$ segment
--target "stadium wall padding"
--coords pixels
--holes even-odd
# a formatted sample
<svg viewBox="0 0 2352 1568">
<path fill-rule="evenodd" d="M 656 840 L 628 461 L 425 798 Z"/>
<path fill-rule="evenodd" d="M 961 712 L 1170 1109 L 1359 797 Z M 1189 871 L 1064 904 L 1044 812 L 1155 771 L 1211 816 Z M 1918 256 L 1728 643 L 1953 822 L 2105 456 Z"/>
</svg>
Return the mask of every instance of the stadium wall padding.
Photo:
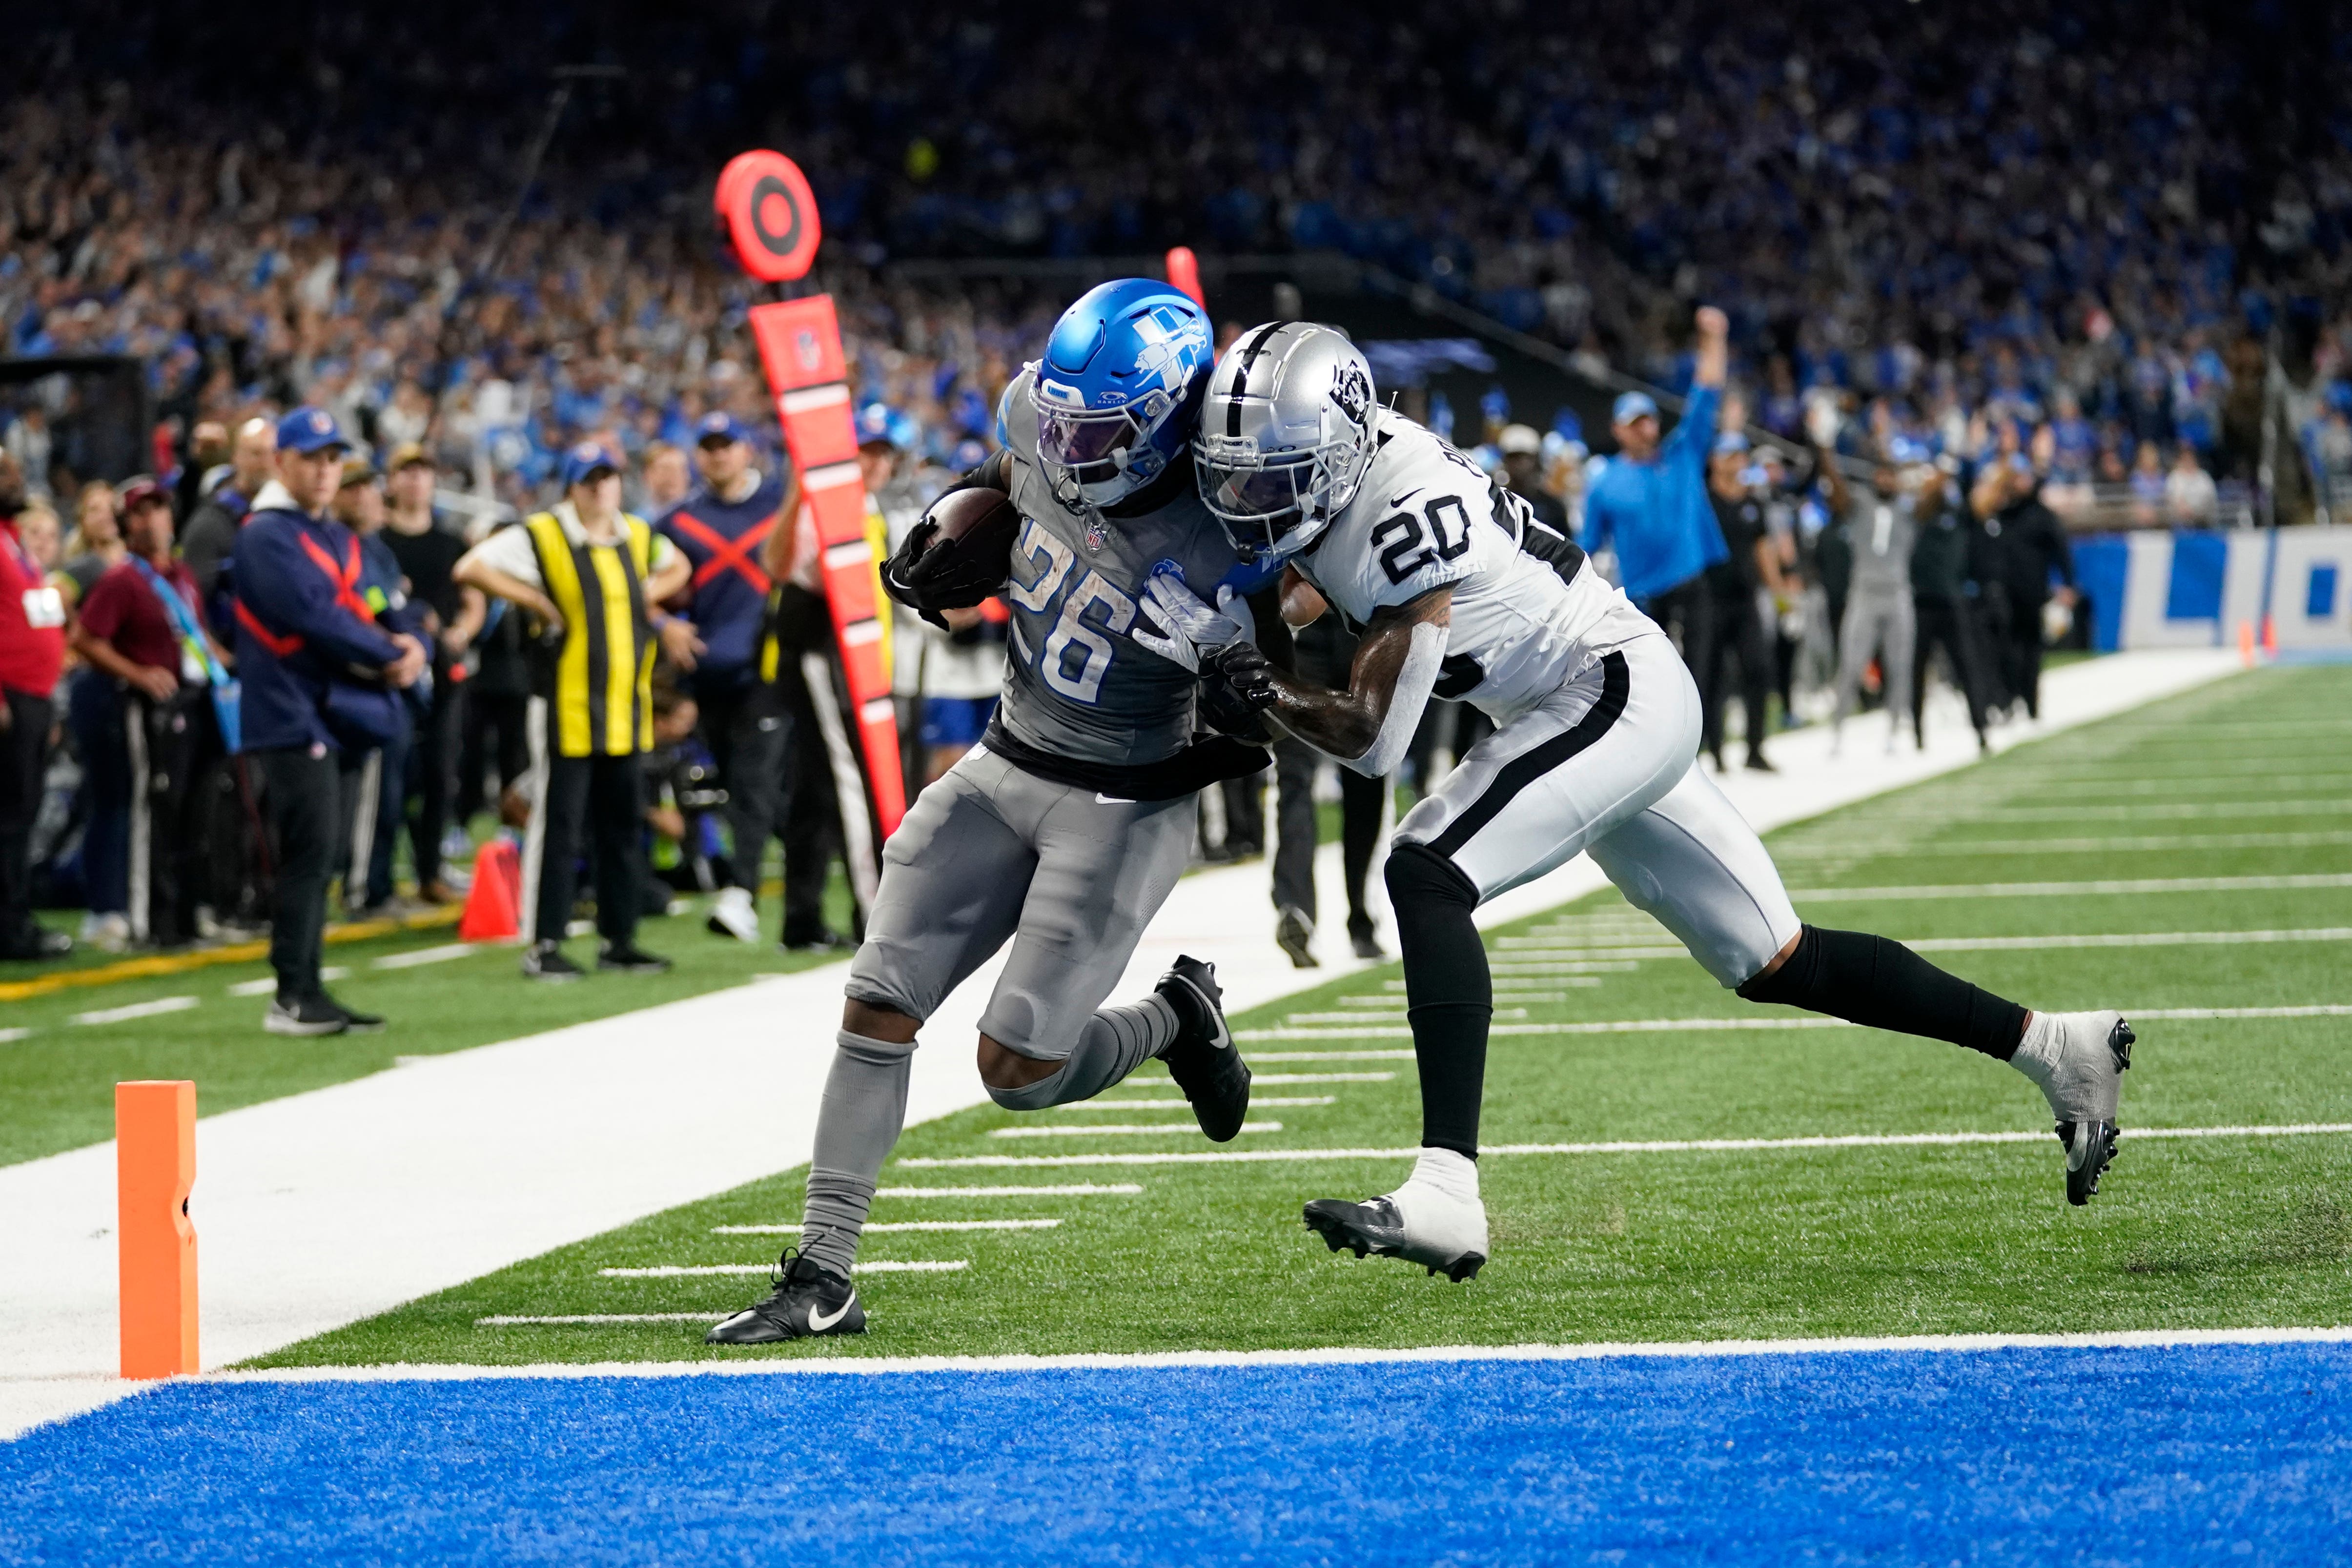
<svg viewBox="0 0 2352 1568">
<path fill-rule="evenodd" d="M 2352 527 L 2312 527 L 2267 530 L 2149 530 L 2085 537 L 2074 543 L 2078 579 L 2092 609 L 2091 639 L 2095 650 L 2226 646 L 2234 643 L 2242 622 L 2259 629 L 2267 614 L 2281 649 L 2352 648 L 2352 596 L 2344 586 L 2352 573 Z"/>
</svg>

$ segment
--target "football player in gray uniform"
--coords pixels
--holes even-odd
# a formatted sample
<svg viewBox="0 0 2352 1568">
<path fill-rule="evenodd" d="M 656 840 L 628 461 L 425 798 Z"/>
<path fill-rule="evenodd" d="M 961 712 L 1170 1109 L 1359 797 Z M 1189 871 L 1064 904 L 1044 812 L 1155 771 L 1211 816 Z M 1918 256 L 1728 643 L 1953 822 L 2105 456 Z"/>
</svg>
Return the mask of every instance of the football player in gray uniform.
<svg viewBox="0 0 2352 1568">
<path fill-rule="evenodd" d="M 1214 353 L 1207 319 L 1192 300 L 1159 281 L 1122 279 L 1093 289 L 1060 318 L 1043 357 L 1013 381 L 999 408 L 1000 449 L 912 528 L 883 574 L 893 598 L 945 624 L 1001 591 L 1012 611 L 1003 696 L 982 740 L 922 793 L 887 844 L 876 905 L 851 967 L 836 1055 L 823 1096 L 798 1251 L 788 1249 L 770 1295 L 709 1331 L 711 1343 L 746 1343 L 863 1331 L 866 1318 L 849 1275 L 880 1168 L 901 1129 L 918 1030 L 952 989 L 1002 947 L 1012 949 L 980 1022 L 979 1071 L 998 1104 L 1030 1112 L 1096 1096 L 1154 1056 L 1164 1060 L 1210 1139 L 1230 1141 L 1247 1113 L 1250 1075 L 1226 1028 L 1212 967 L 1186 956 L 1139 1001 L 1105 1008 L 1144 930 L 1189 862 L 1197 789 L 1267 767 L 1265 751 L 1218 735 L 1195 741 L 1196 678 L 1180 642 L 1143 620 L 1145 587 L 1154 575 L 1195 585 L 1240 618 L 1202 611 L 1234 639 L 1250 631 L 1237 595 L 1272 576 L 1244 564 L 1196 493 L 1187 444 Z M 961 489 L 1000 492 L 987 516 L 949 537 L 938 517 Z"/>
<path fill-rule="evenodd" d="M 1362 637 L 1347 691 L 1319 688 L 1274 668 L 1253 645 L 1223 640 L 1209 606 L 1170 577 L 1146 590 L 1160 617 L 1196 627 L 1196 667 L 1219 692 L 1209 711 L 1254 710 L 1349 767 L 1379 777 L 1397 765 L 1432 695 L 1470 700 L 1498 726 L 1400 824 L 1385 873 L 1397 918 L 1424 1113 L 1422 1155 L 1402 1187 L 1362 1203 L 1319 1199 L 1305 1218 L 1334 1248 L 1402 1257 L 1459 1281 L 1475 1274 L 1489 1249 L 1475 1162 L 1492 996 L 1487 959 L 1472 915 L 1480 903 L 1589 852 L 1632 904 L 1658 918 L 1725 987 L 1755 1002 L 1782 1003 L 1962 1045 L 2013 1064 L 2045 1092 L 2065 1151 L 2069 1200 L 2086 1202 L 2114 1151 L 2119 1082 L 2135 1036 L 2117 1012 L 2032 1012 L 1938 969 L 1897 942 L 1801 924 L 1764 846 L 1697 763 L 1700 698 L 1671 641 L 1590 566 L 1580 549 L 1428 430 L 1376 403 L 1367 361 L 1340 333 L 1307 323 L 1269 323 L 1236 340 L 1214 371 L 1193 448 L 1202 494 L 1244 551 L 1284 563 L 1285 620 L 1309 622 L 1328 606 Z M 1702 311 L 1702 382 L 1725 372 L 1722 317 Z"/>
</svg>

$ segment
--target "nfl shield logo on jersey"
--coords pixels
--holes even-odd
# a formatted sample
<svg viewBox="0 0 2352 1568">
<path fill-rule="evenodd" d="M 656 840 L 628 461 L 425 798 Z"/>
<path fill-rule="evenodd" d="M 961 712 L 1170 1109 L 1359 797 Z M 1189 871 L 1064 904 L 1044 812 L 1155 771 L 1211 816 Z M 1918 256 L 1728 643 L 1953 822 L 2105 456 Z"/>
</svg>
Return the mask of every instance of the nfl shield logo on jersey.
<svg viewBox="0 0 2352 1568">
<path fill-rule="evenodd" d="M 1107 523 L 1099 512 L 1091 512 L 1083 535 L 1086 549 L 1091 553 L 1099 552 L 1108 542 L 1108 533 Z"/>
</svg>

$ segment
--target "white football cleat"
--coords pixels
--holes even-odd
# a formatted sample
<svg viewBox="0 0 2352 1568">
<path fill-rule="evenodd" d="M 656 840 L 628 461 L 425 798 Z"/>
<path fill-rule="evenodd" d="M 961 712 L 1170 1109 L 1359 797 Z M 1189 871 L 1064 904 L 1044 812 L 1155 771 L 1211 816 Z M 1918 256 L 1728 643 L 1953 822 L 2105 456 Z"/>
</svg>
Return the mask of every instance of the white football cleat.
<svg viewBox="0 0 2352 1568">
<path fill-rule="evenodd" d="M 728 887 L 719 891 L 709 915 L 706 926 L 715 935 L 729 936 L 745 943 L 756 943 L 759 937 L 758 917 L 751 891 L 738 887 Z"/>
<path fill-rule="evenodd" d="M 1423 1149 L 1413 1176 L 1393 1193 L 1356 1203 L 1335 1199 L 1314 1200 L 1304 1207 L 1304 1224 L 1322 1236 L 1332 1251 L 1351 1249 L 1359 1259 L 1370 1254 L 1399 1258 L 1459 1282 L 1474 1278 L 1487 1260 L 1489 1242 L 1486 1212 L 1475 1189 L 1475 1165 L 1450 1150 Z"/>
<path fill-rule="evenodd" d="M 2096 1010 L 2063 1013 L 2036 1012 L 2011 1061 L 2043 1090 L 2055 1119 L 2057 1136 L 2066 1153 L 2068 1202 L 2082 1207 L 2096 1193 L 2100 1178 L 2115 1156 L 2119 1135 L 2117 1124 L 2121 1075 L 2129 1067 L 2136 1033 L 2118 1011 Z"/>
</svg>

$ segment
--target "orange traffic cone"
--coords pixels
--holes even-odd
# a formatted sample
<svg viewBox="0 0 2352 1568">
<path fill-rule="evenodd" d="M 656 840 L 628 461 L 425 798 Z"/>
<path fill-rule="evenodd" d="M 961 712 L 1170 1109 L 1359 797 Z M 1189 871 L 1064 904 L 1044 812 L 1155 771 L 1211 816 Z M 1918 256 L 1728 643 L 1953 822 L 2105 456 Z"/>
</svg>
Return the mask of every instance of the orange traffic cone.
<svg viewBox="0 0 2352 1568">
<path fill-rule="evenodd" d="M 520 936 L 519 912 L 520 866 L 516 845 L 502 836 L 486 842 L 478 852 L 472 883 L 458 929 L 460 941 L 485 942 L 512 940 Z"/>
<path fill-rule="evenodd" d="M 2256 660 L 2254 626 L 2252 621 L 2242 619 L 2238 624 L 2238 640 L 2240 657 L 2243 666 L 2250 669 L 2255 665 Z"/>
</svg>

